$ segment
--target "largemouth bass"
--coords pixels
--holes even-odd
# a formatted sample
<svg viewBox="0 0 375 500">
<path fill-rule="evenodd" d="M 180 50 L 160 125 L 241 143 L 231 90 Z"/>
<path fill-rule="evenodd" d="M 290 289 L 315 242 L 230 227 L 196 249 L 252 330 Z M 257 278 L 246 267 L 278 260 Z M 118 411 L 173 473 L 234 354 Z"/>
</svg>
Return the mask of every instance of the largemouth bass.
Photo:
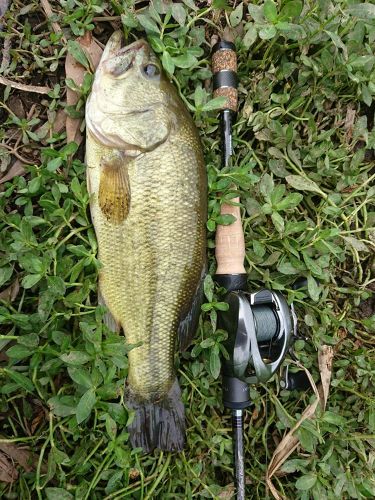
<svg viewBox="0 0 375 500">
<path fill-rule="evenodd" d="M 139 40 L 123 48 L 121 32 L 115 32 L 107 43 L 95 75 L 92 91 L 86 106 L 87 141 L 86 152 L 88 189 L 91 196 L 91 215 L 98 242 L 99 259 L 103 265 L 99 275 L 100 294 L 112 317 L 112 326 L 122 327 L 128 344 L 141 344 L 129 352 L 129 368 L 126 391 L 128 407 L 136 412 L 129 430 L 132 447 L 141 447 L 147 452 L 155 448 L 167 450 L 181 450 L 184 444 L 185 416 L 174 366 L 177 336 L 182 347 L 186 347 L 196 330 L 206 258 L 206 241 L 205 232 L 207 196 L 206 177 L 201 145 L 195 126 L 176 90 L 163 73 L 159 62 L 145 41 Z"/>
</svg>

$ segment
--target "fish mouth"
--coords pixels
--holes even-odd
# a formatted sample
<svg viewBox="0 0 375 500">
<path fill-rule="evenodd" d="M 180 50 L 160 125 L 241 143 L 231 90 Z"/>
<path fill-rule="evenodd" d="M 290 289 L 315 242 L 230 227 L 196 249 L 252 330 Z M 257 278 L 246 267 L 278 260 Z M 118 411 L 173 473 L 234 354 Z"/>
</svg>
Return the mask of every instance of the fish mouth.
<svg viewBox="0 0 375 500">
<path fill-rule="evenodd" d="M 115 31 L 110 38 L 105 46 L 101 61 L 101 63 L 107 63 L 111 61 L 116 58 L 122 59 L 126 59 L 133 62 L 137 54 L 142 50 L 145 60 L 149 58 L 151 51 L 149 44 L 145 40 L 141 39 L 127 45 L 126 44 L 125 39 L 121 31 Z"/>
<path fill-rule="evenodd" d="M 130 44 L 126 45 L 124 38 L 121 32 L 118 31 L 113 34 L 108 42 L 102 57 L 102 61 L 101 61 L 104 72 L 113 76 L 113 77 L 122 79 L 130 68 L 135 64 L 140 64 L 141 61 L 147 62 L 149 60 L 151 51 L 149 44 L 143 39 L 137 40 Z"/>
<path fill-rule="evenodd" d="M 137 40 L 131 43 L 132 44 L 125 45 L 125 39 L 121 31 L 115 31 L 109 39 L 105 48 L 104 54 L 104 61 L 118 56 L 122 56 L 128 53 L 134 52 L 135 53 L 143 49 L 148 56 L 151 50 L 147 41 L 143 39 Z"/>
<path fill-rule="evenodd" d="M 137 40 L 130 44 L 125 46 L 124 44 L 125 42 L 124 37 L 121 37 L 121 46 L 118 51 L 116 55 L 123 55 L 127 53 L 134 52 L 138 52 L 138 51 L 143 49 L 145 51 L 146 55 L 149 55 L 150 50 L 149 45 L 144 39 Z"/>
</svg>

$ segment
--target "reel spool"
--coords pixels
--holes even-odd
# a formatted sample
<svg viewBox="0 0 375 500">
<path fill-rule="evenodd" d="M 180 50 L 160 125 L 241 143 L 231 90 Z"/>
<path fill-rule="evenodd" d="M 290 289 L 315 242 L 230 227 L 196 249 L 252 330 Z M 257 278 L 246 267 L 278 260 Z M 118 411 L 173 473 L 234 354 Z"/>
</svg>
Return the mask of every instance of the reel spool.
<svg viewBox="0 0 375 500">
<path fill-rule="evenodd" d="M 250 405 L 249 384 L 263 383 L 269 380 L 278 369 L 283 361 L 297 331 L 297 320 L 292 306 L 290 307 L 281 293 L 264 289 L 254 293 L 248 293 L 244 291 L 232 291 L 226 296 L 226 301 L 229 305 L 229 309 L 220 314 L 219 326 L 228 332 L 228 338 L 225 344 L 230 359 L 223 361 L 223 402 L 226 407 L 234 409 L 243 409 Z"/>
</svg>

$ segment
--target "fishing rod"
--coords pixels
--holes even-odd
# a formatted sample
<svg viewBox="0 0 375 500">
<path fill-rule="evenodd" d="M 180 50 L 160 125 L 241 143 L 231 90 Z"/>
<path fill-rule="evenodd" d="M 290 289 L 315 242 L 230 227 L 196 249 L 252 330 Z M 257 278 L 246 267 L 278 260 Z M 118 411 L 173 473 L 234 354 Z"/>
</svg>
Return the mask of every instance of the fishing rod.
<svg viewBox="0 0 375 500">
<path fill-rule="evenodd" d="M 293 305 L 289 306 L 286 300 L 280 292 L 266 289 L 262 289 L 254 293 L 248 291 L 246 271 L 243 264 L 245 256 L 245 243 L 238 196 L 233 199 L 234 205 L 223 203 L 221 207 L 221 215 L 232 214 L 236 221 L 226 226 L 218 225 L 216 233 L 216 243 L 215 254 L 217 263 L 216 282 L 228 292 L 225 299 L 229 307 L 227 311 L 220 312 L 218 326 L 229 333 L 225 345 L 230 359 L 223 359 L 223 377 L 222 381 L 223 403 L 232 413 L 233 442 L 236 495 L 238 500 L 245 500 L 245 473 L 243 435 L 244 410 L 251 405 L 249 384 L 266 383 L 278 370 L 297 335 L 297 319 Z M 237 83 L 237 61 L 235 46 L 232 42 L 221 40 L 212 47 L 212 64 L 214 97 L 225 96 L 227 100 L 220 113 L 222 148 L 222 167 L 230 167 L 230 162 L 233 151 L 232 128 L 236 116 L 238 100 Z M 291 373 L 286 369 L 284 380 L 279 384 L 286 389 L 304 389 L 310 387 L 305 372 Z M 295 283 L 294 288 L 300 288 L 307 285 L 303 279 Z"/>
</svg>

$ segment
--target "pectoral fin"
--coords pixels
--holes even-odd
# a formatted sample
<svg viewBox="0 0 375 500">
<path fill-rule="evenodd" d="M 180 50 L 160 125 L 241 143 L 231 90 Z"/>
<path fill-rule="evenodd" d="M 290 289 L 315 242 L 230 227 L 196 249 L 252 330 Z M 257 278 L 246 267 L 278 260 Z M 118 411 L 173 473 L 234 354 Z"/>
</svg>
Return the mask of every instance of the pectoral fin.
<svg viewBox="0 0 375 500">
<path fill-rule="evenodd" d="M 129 212 L 130 206 L 130 186 L 127 165 L 127 161 L 124 157 L 118 156 L 108 157 L 102 159 L 98 199 L 100 208 L 109 222 L 118 225 L 125 220 Z"/>
</svg>

